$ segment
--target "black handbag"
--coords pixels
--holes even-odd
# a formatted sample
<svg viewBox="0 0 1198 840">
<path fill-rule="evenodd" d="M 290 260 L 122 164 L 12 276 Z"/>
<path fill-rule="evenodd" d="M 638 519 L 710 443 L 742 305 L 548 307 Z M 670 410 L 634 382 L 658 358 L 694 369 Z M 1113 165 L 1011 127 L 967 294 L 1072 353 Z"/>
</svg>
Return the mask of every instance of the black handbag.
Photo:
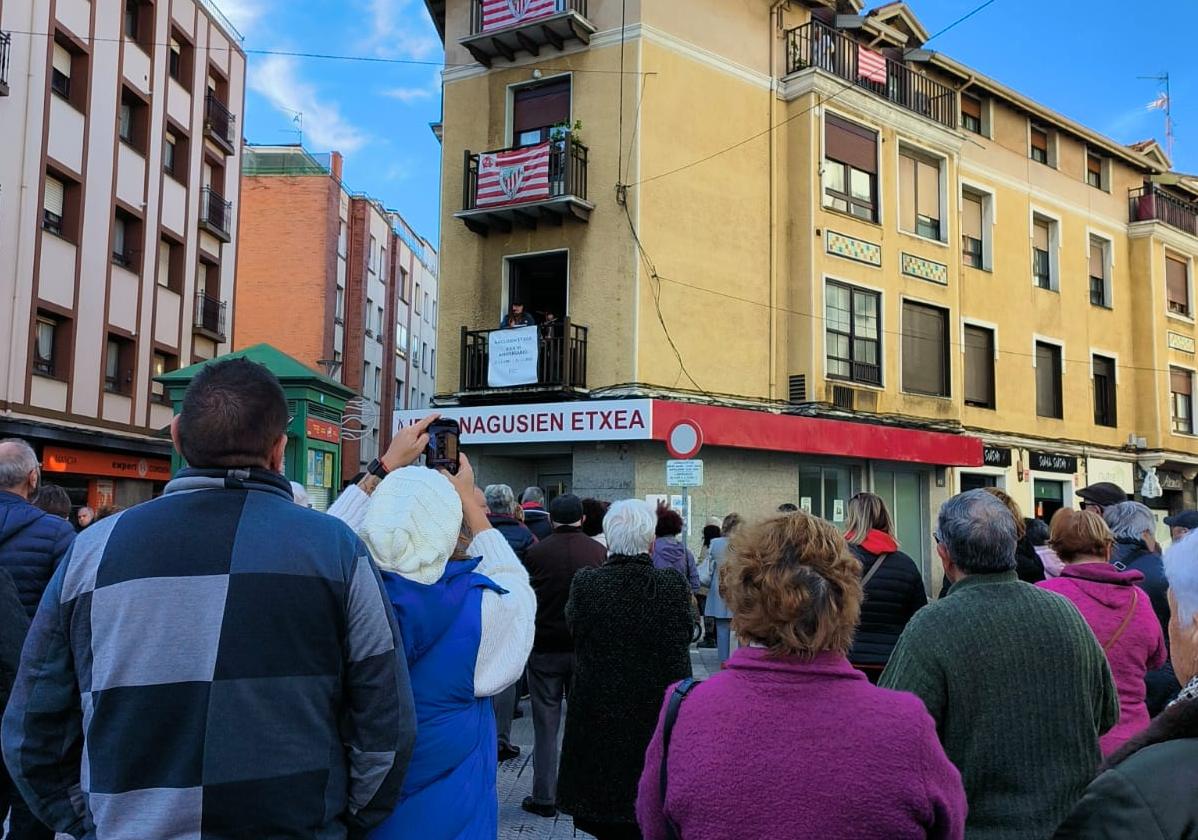
<svg viewBox="0 0 1198 840">
<path fill-rule="evenodd" d="M 662 756 L 659 773 L 660 801 L 666 828 L 668 840 L 681 840 L 676 828 L 665 814 L 666 795 L 667 789 L 669 747 L 673 728 L 678 716 L 680 707 L 687 694 L 693 689 L 697 682 L 694 678 L 686 678 L 676 686 L 670 697 L 662 729 Z"/>
</svg>

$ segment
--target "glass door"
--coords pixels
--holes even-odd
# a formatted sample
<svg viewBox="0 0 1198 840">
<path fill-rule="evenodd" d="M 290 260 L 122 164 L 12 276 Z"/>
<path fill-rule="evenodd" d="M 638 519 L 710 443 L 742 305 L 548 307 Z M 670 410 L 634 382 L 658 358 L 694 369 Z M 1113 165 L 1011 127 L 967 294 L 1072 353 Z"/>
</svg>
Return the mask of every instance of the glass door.
<svg viewBox="0 0 1198 840">
<path fill-rule="evenodd" d="M 800 507 L 808 512 L 825 519 L 842 529 L 847 513 L 847 502 L 859 486 L 859 469 L 855 467 L 809 466 L 801 466 L 800 471 Z"/>
<path fill-rule="evenodd" d="M 931 579 L 930 515 L 928 499 L 928 476 L 927 472 L 881 469 L 874 469 L 874 491 L 883 499 L 895 522 L 896 536 L 903 552 L 909 555 L 920 570 L 927 587 Z"/>
</svg>

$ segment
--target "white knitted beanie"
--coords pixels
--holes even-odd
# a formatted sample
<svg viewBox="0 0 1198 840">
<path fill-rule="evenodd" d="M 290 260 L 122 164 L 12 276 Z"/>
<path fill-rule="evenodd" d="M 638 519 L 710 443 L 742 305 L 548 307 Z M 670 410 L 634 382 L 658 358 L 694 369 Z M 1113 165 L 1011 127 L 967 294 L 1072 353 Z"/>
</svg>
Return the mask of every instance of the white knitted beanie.
<svg viewBox="0 0 1198 840">
<path fill-rule="evenodd" d="M 399 574 L 418 583 L 431 584 L 440 579 L 456 546 L 462 523 L 463 513 L 460 498 L 449 480 L 437 471 L 421 466 L 410 466 L 392 472 L 382 481 L 371 496 L 360 534 L 379 567 Z"/>
</svg>

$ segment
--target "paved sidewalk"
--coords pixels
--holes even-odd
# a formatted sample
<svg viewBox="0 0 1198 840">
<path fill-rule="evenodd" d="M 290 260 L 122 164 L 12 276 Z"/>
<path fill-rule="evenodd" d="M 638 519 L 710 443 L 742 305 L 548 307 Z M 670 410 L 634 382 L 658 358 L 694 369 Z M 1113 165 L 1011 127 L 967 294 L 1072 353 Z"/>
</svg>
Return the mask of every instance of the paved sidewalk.
<svg viewBox="0 0 1198 840">
<path fill-rule="evenodd" d="M 522 749 L 520 757 L 499 765 L 498 780 L 500 840 L 584 840 L 592 836 L 575 829 L 569 816 L 561 813 L 554 819 L 548 819 L 527 813 L 521 809 L 521 801 L 531 793 L 533 768 L 532 763 L 533 733 L 528 700 L 522 700 L 520 706 L 526 714 L 513 722 L 512 741 Z M 715 649 L 698 649 L 691 647 L 692 666 L 696 679 L 704 679 L 719 668 Z"/>
</svg>

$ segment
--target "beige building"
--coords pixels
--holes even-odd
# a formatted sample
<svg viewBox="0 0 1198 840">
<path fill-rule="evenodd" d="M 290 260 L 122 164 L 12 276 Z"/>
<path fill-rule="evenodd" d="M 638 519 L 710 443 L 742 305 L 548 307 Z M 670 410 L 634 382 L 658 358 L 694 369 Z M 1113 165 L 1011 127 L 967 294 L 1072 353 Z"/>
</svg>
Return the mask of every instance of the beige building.
<svg viewBox="0 0 1198 840">
<path fill-rule="evenodd" d="M 160 433 L 173 414 L 153 376 L 225 352 L 231 335 L 241 144 L 238 121 L 244 105 L 245 59 L 238 34 L 210 0 L 64 0 L 28 2 L 0 1 L 0 31 L 9 32 L 7 93 L 0 102 L 0 246 L 0 318 L 5 323 L 0 369 L 0 434 L 24 436 L 37 446 L 49 481 L 66 486 L 75 503 L 127 505 L 149 497 L 169 473 L 169 443 Z"/>
<path fill-rule="evenodd" d="M 853 492 L 874 489 L 891 503 L 906 550 L 934 577 L 929 523 L 940 499 L 962 488 L 1000 484 L 1031 514 L 1047 518 L 1092 480 L 1112 480 L 1133 494 L 1155 468 L 1164 494 L 1146 500 L 1163 513 L 1194 504 L 1198 457 L 1193 415 L 1198 182 L 1176 172 L 1155 142 L 1124 146 L 929 48 L 916 1 L 865 8 L 859 0 L 655 0 L 566 0 L 532 6 L 523 20 L 490 0 L 426 0 L 445 40 L 441 367 L 438 384 L 444 403 L 467 418 L 488 475 L 611 496 L 670 494 L 663 443 L 678 421 L 695 424 L 704 438 L 705 485 L 694 491 L 693 523 L 734 510 L 758 516 L 789 500 L 840 523 Z M 494 328 L 512 302 L 565 323 L 516 349 L 536 357 L 536 373 L 496 369 L 519 341 Z M 606 411 L 648 411 L 644 431 L 577 420 L 583 401 Z M 581 424 L 573 437 L 557 430 L 554 422 Z"/>
</svg>

